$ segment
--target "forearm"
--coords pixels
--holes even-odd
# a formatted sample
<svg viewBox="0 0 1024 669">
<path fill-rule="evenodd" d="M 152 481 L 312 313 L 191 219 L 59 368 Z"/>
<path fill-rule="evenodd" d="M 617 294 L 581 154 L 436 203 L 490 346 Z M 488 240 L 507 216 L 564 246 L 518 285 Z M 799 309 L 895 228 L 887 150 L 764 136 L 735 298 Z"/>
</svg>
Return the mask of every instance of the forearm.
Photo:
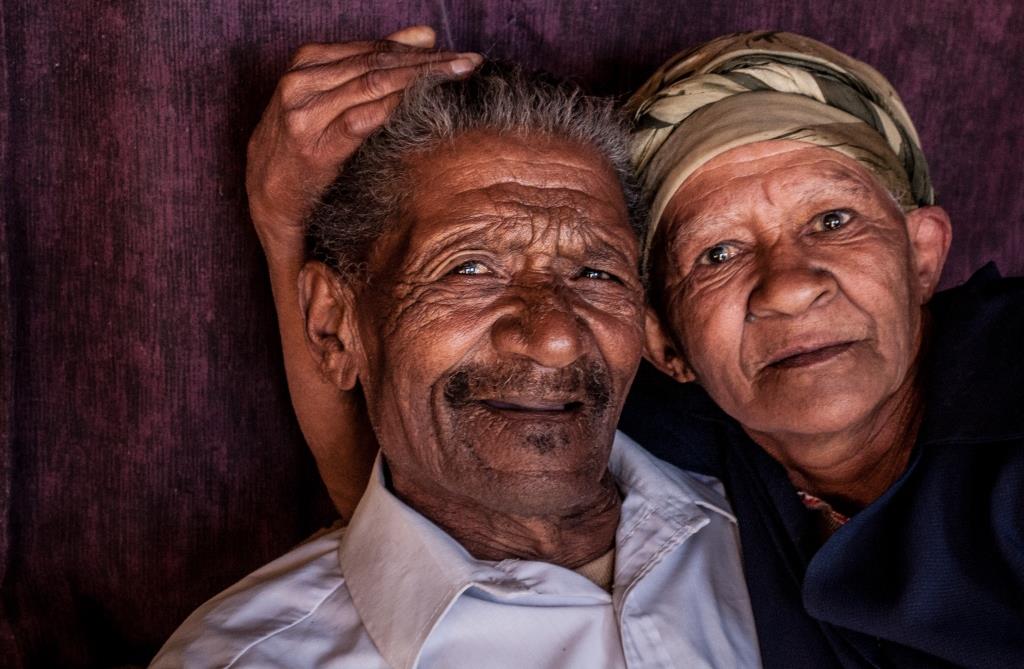
<svg viewBox="0 0 1024 669">
<path fill-rule="evenodd" d="M 321 374 L 317 361 L 308 350 L 304 330 L 304 320 L 299 301 L 297 283 L 304 259 L 301 244 L 275 245 L 264 240 L 281 339 L 285 368 L 291 400 L 302 432 L 315 458 L 319 471 L 334 504 L 343 517 L 349 518 L 365 487 L 376 451 L 376 443 L 367 418 L 361 391 L 343 392 Z"/>
<path fill-rule="evenodd" d="M 325 377 L 307 345 L 304 314 L 300 303 L 298 281 L 305 262 L 303 222 L 318 197 L 338 175 L 339 167 L 356 151 L 363 139 L 385 122 L 407 86 L 423 75 L 451 77 L 464 76 L 483 60 L 479 55 L 434 51 L 435 33 L 426 26 L 414 26 L 389 35 L 386 40 L 304 45 L 293 57 L 248 145 L 246 183 L 251 217 L 266 254 L 277 313 L 289 391 L 298 421 L 333 501 L 343 516 L 348 517 L 363 491 L 377 449 L 360 388 L 344 391 Z"/>
</svg>

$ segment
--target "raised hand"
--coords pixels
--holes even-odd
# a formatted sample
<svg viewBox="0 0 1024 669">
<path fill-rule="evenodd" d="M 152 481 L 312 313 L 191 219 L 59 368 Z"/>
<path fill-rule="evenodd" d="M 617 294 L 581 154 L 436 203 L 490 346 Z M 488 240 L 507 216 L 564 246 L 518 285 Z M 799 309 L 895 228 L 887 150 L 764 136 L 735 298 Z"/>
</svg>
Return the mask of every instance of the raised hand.
<svg viewBox="0 0 1024 669">
<path fill-rule="evenodd" d="M 380 41 L 304 45 L 295 53 L 249 143 L 246 181 L 251 217 L 266 254 L 277 312 L 289 390 L 298 421 L 336 508 L 347 518 L 361 496 L 377 449 L 360 391 L 342 392 L 323 376 L 306 346 L 303 315 L 298 300 L 298 276 L 305 260 L 304 223 L 315 201 L 337 176 L 340 167 L 366 136 L 382 125 L 400 100 L 401 92 L 423 74 L 457 77 L 470 73 L 483 59 L 478 55 L 434 51 L 435 33 L 429 27 L 418 26 L 399 31 Z"/>
<path fill-rule="evenodd" d="M 318 195 L 335 179 L 340 165 L 356 150 L 364 138 L 381 125 L 399 102 L 402 91 L 423 74 L 457 77 L 471 72 L 483 59 L 477 54 L 434 51 L 435 33 L 430 27 L 414 26 L 388 36 L 384 40 L 304 45 L 295 53 L 249 142 L 246 180 L 251 216 L 266 252 L 274 253 L 302 251 L 303 223 Z"/>
</svg>

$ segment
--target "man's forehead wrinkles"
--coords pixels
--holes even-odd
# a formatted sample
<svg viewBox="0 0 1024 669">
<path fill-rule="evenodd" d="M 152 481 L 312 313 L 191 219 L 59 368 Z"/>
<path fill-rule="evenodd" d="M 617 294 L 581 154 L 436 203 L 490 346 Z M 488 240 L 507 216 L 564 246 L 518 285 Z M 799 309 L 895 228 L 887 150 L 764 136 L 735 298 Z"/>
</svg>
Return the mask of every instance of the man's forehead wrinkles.
<svg viewBox="0 0 1024 669">
<path fill-rule="evenodd" d="M 509 179 L 492 183 L 484 187 L 469 189 L 454 194 L 454 197 L 472 198 L 476 193 L 498 205 L 515 206 L 569 206 L 579 209 L 590 207 L 607 207 L 614 206 L 612 202 L 598 196 L 595 191 L 578 189 L 579 181 L 572 185 L 560 184 L 552 181 L 544 182 L 525 183 L 521 180 Z"/>
<path fill-rule="evenodd" d="M 439 227 L 428 236 L 433 244 L 446 244 L 470 237 L 477 237 L 493 242 L 503 238 L 516 239 L 539 237 L 556 233 L 563 236 L 575 234 L 601 236 L 600 231 L 609 228 L 609 212 L 596 212 L 576 206 L 573 202 L 534 204 L 518 200 L 498 201 L 488 198 L 489 207 L 478 207 L 457 205 L 450 209 L 446 217 L 447 225 Z"/>
<path fill-rule="evenodd" d="M 473 189 L 450 195 L 443 202 L 429 203 L 418 211 L 417 216 L 421 218 L 440 216 L 453 223 L 471 223 L 475 221 L 492 221 L 504 218 L 512 220 L 548 218 L 554 220 L 569 221 L 574 218 L 584 221 L 622 217 L 615 203 L 596 198 L 591 194 L 580 190 L 564 188 L 524 188 L 519 185 L 499 184 L 485 188 Z"/>
<path fill-rule="evenodd" d="M 492 177 L 492 183 L 514 183 L 528 187 L 553 188 L 578 185 L 581 181 L 590 181 L 608 178 L 603 173 L 607 166 L 602 158 L 596 155 L 592 156 L 587 152 L 577 154 L 572 152 L 575 159 L 566 160 L 562 151 L 540 151 L 531 153 L 528 157 L 521 159 L 508 156 L 496 156 L 492 153 L 473 155 L 469 153 L 452 154 L 435 166 L 434 178 L 443 179 L 453 184 L 478 183 L 476 176 Z"/>
<path fill-rule="evenodd" d="M 587 242 L 597 237 L 589 220 L 582 219 L 573 212 L 564 212 L 545 210 L 541 212 L 525 212 L 520 216 L 495 218 L 492 225 L 486 226 L 481 237 L 492 246 L 506 247 L 510 250 L 526 250 L 532 246 L 553 243 L 560 247 L 564 244 L 577 245 Z"/>
<path fill-rule="evenodd" d="M 524 220 L 535 220 L 569 221 L 573 219 L 588 220 L 594 216 L 594 212 L 585 207 L 581 207 L 570 201 L 546 202 L 529 202 L 520 200 L 510 201 L 492 201 L 492 206 L 489 211 L 479 210 L 470 213 L 470 216 L 481 219 L 506 219 L 511 221 Z"/>
</svg>

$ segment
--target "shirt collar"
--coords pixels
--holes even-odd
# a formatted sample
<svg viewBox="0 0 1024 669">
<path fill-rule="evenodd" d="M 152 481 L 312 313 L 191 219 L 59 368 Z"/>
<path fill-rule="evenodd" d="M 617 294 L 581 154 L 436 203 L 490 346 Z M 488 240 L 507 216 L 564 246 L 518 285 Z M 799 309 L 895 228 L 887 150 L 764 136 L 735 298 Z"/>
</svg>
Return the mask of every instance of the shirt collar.
<svg viewBox="0 0 1024 669">
<path fill-rule="evenodd" d="M 550 594 L 560 586 L 549 582 L 552 574 L 549 564 L 509 560 L 497 564 L 475 559 L 442 529 L 398 499 L 387 489 L 382 461 L 379 455 L 369 485 L 354 514 L 339 548 L 339 559 L 346 584 L 365 628 L 388 664 L 397 669 L 413 667 L 428 636 L 458 598 L 470 588 L 478 588 L 493 595 L 514 596 L 519 592 Z M 651 456 L 625 435 L 616 433 L 609 466 L 625 496 L 616 541 L 616 560 L 613 602 L 618 610 L 634 584 L 661 560 L 671 546 L 678 546 L 708 523 L 707 512 L 717 513 L 735 522 L 723 495 L 710 480 L 698 480 Z M 561 584 L 576 585 L 567 592 L 579 602 L 608 603 L 608 594 L 571 570 L 556 570 Z"/>
<path fill-rule="evenodd" d="M 633 504 L 646 505 L 671 521 L 678 516 L 693 513 L 695 507 L 714 512 L 735 523 L 735 518 L 725 497 L 720 483 L 713 477 L 696 475 L 691 472 L 685 472 L 654 456 L 635 441 L 621 432 L 617 432 L 609 463 L 609 467 L 625 496 L 624 506 L 630 506 L 629 510 L 622 513 L 625 518 L 635 514 Z"/>
<path fill-rule="evenodd" d="M 378 454 L 368 486 L 353 515 L 339 548 L 339 559 L 347 587 L 366 630 L 389 665 L 397 669 L 414 666 L 420 650 L 433 628 L 457 597 L 472 584 L 484 564 L 474 560 L 464 548 L 433 523 L 396 498 L 386 487 L 382 456 Z"/>
</svg>

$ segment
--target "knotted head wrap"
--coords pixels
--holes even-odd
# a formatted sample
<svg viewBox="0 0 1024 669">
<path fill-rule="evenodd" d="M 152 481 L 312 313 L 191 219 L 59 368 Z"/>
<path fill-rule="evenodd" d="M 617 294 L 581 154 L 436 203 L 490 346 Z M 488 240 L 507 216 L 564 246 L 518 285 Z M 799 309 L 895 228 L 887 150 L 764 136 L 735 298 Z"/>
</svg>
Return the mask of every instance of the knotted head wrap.
<svg viewBox="0 0 1024 669">
<path fill-rule="evenodd" d="M 795 140 L 834 149 L 865 165 L 900 202 L 905 209 L 932 204 L 934 195 L 918 135 L 894 87 L 876 70 L 817 41 L 793 33 L 752 32 L 724 36 L 669 59 L 632 97 L 626 106 L 635 123 L 631 141 L 634 164 L 651 205 L 651 221 L 643 247 L 644 263 L 664 209 L 679 186 L 703 164 L 732 148 L 768 140 Z"/>
</svg>

